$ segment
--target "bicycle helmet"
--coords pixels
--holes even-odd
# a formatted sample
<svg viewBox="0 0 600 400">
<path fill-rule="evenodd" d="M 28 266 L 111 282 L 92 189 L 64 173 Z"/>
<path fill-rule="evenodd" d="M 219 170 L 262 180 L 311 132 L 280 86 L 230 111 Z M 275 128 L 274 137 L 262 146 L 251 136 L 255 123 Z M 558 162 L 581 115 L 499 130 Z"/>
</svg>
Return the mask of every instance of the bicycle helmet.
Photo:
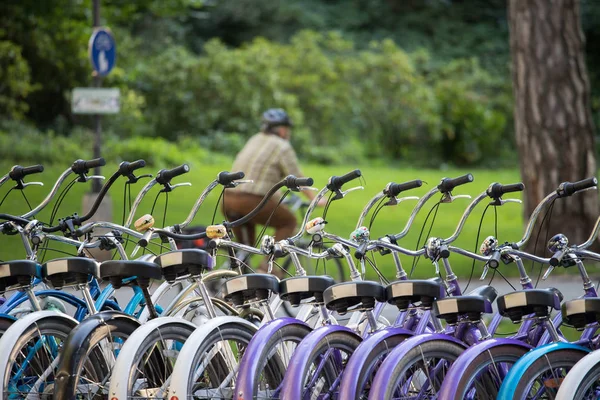
<svg viewBox="0 0 600 400">
<path fill-rule="evenodd" d="M 293 126 L 293 125 L 289 116 L 284 110 L 280 108 L 274 109 L 269 109 L 263 113 L 262 118 L 262 125 L 263 131 L 267 131 L 274 127 L 279 126 Z"/>
</svg>

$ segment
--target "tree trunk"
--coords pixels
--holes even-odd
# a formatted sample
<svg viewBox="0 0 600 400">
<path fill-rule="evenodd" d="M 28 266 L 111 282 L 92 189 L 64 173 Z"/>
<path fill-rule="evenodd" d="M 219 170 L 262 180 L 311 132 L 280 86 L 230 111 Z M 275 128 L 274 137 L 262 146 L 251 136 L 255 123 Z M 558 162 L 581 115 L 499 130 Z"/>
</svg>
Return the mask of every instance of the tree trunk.
<svg viewBox="0 0 600 400">
<path fill-rule="evenodd" d="M 509 0 L 510 47 L 512 59 L 513 89 L 515 100 L 515 127 L 522 180 L 525 185 L 525 199 L 524 216 L 526 222 L 538 203 L 565 181 L 573 182 L 596 175 L 595 139 L 590 104 L 590 86 L 584 58 L 584 36 L 581 29 L 579 0 Z M 589 235 L 598 216 L 598 195 L 596 191 L 587 191 L 556 201 L 551 217 L 549 234 L 564 233 L 572 244 L 582 243 Z M 543 215 L 541 214 L 527 249 L 532 250 Z M 540 254 L 540 247 L 545 249 L 546 227 L 542 231 L 536 253 Z"/>
</svg>

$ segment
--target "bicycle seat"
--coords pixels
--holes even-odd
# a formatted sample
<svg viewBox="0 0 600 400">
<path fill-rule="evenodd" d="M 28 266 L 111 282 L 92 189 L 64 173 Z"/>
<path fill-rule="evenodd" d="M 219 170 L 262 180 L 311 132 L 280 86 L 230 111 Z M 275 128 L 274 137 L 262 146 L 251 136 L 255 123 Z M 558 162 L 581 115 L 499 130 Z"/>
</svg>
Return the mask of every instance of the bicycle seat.
<svg viewBox="0 0 600 400">
<path fill-rule="evenodd" d="M 282 300 L 287 301 L 293 306 L 299 306 L 302 300 L 313 298 L 312 303 L 323 304 L 323 292 L 329 287 L 335 284 L 334 279 L 328 276 L 300 276 L 284 279 L 279 284 L 279 295 Z"/>
<path fill-rule="evenodd" d="M 148 287 L 150 279 L 162 280 L 162 272 L 160 267 L 156 264 L 151 262 L 136 260 L 112 260 L 102 262 L 99 268 L 101 278 L 107 280 L 117 289 L 124 285 L 121 279 L 135 277 L 137 282 L 140 287 Z"/>
<path fill-rule="evenodd" d="M 445 297 L 445 290 L 441 282 L 437 282 L 432 280 L 401 280 L 392 283 L 387 286 L 385 291 L 386 295 L 386 299 L 389 304 L 396 305 L 400 311 L 407 310 L 412 303 L 414 305 L 419 303 L 420 307 L 427 309 L 431 308 L 434 301 Z"/>
<path fill-rule="evenodd" d="M 330 310 L 335 311 L 340 314 L 344 314 L 349 311 L 366 310 L 374 309 L 376 301 L 385 302 L 385 289 L 380 283 L 365 281 L 357 282 L 345 282 L 336 284 L 331 286 L 324 291 L 323 296 L 326 307 Z"/>
<path fill-rule="evenodd" d="M 235 306 L 240 306 L 249 301 L 264 300 L 268 299 L 270 292 L 278 293 L 279 289 L 279 280 L 276 276 L 269 274 L 248 274 L 228 279 L 223 285 L 223 293 L 225 301 L 231 301 Z"/>
<path fill-rule="evenodd" d="M 42 265 L 42 275 L 54 288 L 59 289 L 65 286 L 69 286 L 77 284 L 83 284 L 89 281 L 89 274 L 98 279 L 99 275 L 99 264 L 93 259 L 81 257 L 69 257 L 65 258 L 61 258 L 49 261 Z"/>
<path fill-rule="evenodd" d="M 584 298 L 571 300 L 564 303 L 561 309 L 564 323 L 571 325 L 578 329 L 583 329 L 588 324 L 596 322 L 600 322 L 600 298 L 596 297 L 597 298 Z"/>
<path fill-rule="evenodd" d="M 501 315 L 509 317 L 512 322 L 516 323 L 521 321 L 523 317 L 530 314 L 534 314 L 538 317 L 548 317 L 550 313 L 549 307 L 559 311 L 563 296 L 556 288 L 548 288 L 546 289 L 536 289 L 517 291 L 498 297 L 497 301 L 498 309 Z"/>
<path fill-rule="evenodd" d="M 484 298 L 490 302 L 491 303 L 493 303 L 495 299 L 496 299 L 498 294 L 496 290 L 496 289 L 491 286 L 487 285 L 483 285 L 481 286 L 476 288 L 471 291 L 472 292 L 467 293 L 468 296 L 480 296 Z"/>
<path fill-rule="evenodd" d="M 466 315 L 471 322 L 476 322 L 480 320 L 483 313 L 492 313 L 492 307 L 491 303 L 486 297 L 477 295 L 468 295 L 449 297 L 435 301 L 433 305 L 434 314 L 440 319 L 444 319 L 448 324 L 456 324 L 460 315 Z"/>
<path fill-rule="evenodd" d="M 155 257 L 153 262 L 162 268 L 163 275 L 167 281 L 171 282 L 180 277 L 189 275 L 196 276 L 213 269 L 213 260 L 207 252 L 199 249 L 182 249 L 161 254 Z"/>
<path fill-rule="evenodd" d="M 16 260 L 0 263 L 0 291 L 4 291 L 8 288 L 25 286 L 30 285 L 33 278 L 36 277 L 41 277 L 41 273 L 40 266 L 35 262 L 27 260 Z"/>
</svg>

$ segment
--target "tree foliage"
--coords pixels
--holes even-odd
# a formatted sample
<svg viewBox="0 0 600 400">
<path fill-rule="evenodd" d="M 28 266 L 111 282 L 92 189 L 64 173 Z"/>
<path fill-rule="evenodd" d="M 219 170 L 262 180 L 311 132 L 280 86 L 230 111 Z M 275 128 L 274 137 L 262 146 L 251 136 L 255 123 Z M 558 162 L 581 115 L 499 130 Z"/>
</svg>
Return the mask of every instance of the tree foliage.
<svg viewBox="0 0 600 400">
<path fill-rule="evenodd" d="M 399 159 L 434 166 L 444 163 L 471 165 L 497 162 L 510 153 L 513 137 L 506 5 L 504 0 L 235 0 L 101 0 L 101 22 L 112 29 L 117 41 L 117 66 L 103 84 L 121 88 L 122 113 L 104 119 L 104 127 L 118 136 L 164 137 L 172 141 L 192 136 L 209 149 L 232 153 L 258 128 L 258 118 L 265 107 L 286 107 L 296 122 L 294 141 L 301 154 L 319 162 L 346 162 L 363 158 Z M 76 126 L 90 126 L 91 118 L 70 113 L 70 92 L 74 87 L 90 85 L 92 77 L 86 48 L 92 26 L 91 0 L 13 1 L 0 3 L 0 111 L 2 118 L 25 119 L 40 129 L 68 135 Z M 591 38 L 600 37 L 594 19 L 600 8 L 593 0 L 582 0 L 583 26 Z M 590 55 L 592 88 L 598 80 L 597 55 Z"/>
</svg>

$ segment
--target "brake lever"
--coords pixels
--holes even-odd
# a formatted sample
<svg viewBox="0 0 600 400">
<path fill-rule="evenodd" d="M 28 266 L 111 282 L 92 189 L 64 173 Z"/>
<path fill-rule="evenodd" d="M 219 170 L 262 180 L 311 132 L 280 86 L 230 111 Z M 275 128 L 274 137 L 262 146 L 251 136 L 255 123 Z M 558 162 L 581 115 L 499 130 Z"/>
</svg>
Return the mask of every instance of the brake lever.
<svg viewBox="0 0 600 400">
<path fill-rule="evenodd" d="M 30 182 L 26 183 L 18 184 L 12 189 L 23 189 L 28 186 L 33 185 L 44 186 L 43 182 Z"/>
<path fill-rule="evenodd" d="M 185 183 L 179 183 L 174 185 L 170 185 L 170 190 L 168 191 L 171 191 L 178 187 L 183 186 L 192 186 L 192 184 L 188 182 L 183 182 Z"/>
<path fill-rule="evenodd" d="M 521 204 L 523 203 L 522 200 L 518 199 L 502 199 L 498 200 L 495 200 L 489 203 L 490 205 L 499 206 L 503 205 L 506 203 L 514 203 Z"/>
<path fill-rule="evenodd" d="M 546 280 L 549 276 L 550 274 L 555 268 L 554 266 L 550 265 L 548 269 L 546 271 L 542 278 L 542 280 Z"/>
<path fill-rule="evenodd" d="M 450 194 L 444 194 L 444 196 L 440 202 L 443 203 L 450 203 L 457 199 L 470 199 L 473 198 L 469 195 L 460 195 L 454 196 Z"/>
<path fill-rule="evenodd" d="M 479 280 L 484 280 L 487 275 L 489 271 L 489 266 L 486 264 L 483 269 L 482 275 L 480 276 Z"/>
<path fill-rule="evenodd" d="M 353 191 L 360 190 L 364 190 L 364 187 L 362 186 L 356 186 L 358 187 L 351 188 L 345 191 L 341 192 L 343 197 L 344 197 L 349 193 Z"/>
<path fill-rule="evenodd" d="M 301 191 L 314 191 L 318 192 L 319 190 L 320 189 L 313 187 L 303 186 L 298 189 Z"/>
<path fill-rule="evenodd" d="M 89 176 L 86 176 L 85 179 L 86 182 L 92 179 L 97 179 L 104 180 L 106 179 L 105 176 L 99 175 L 93 175 Z"/>
<path fill-rule="evenodd" d="M 439 265 L 439 264 L 437 260 L 432 260 L 432 262 L 435 267 L 436 276 L 437 274 L 438 276 L 440 272 Z"/>
<path fill-rule="evenodd" d="M 394 206 L 404 201 L 411 200 L 419 200 L 419 197 L 415 196 L 408 196 L 406 197 L 399 198 L 393 197 L 391 197 L 388 202 L 385 203 L 385 206 Z"/>
<path fill-rule="evenodd" d="M 239 185 L 241 184 L 250 183 L 254 183 L 254 180 L 238 180 L 231 183 L 234 187 Z"/>
</svg>

